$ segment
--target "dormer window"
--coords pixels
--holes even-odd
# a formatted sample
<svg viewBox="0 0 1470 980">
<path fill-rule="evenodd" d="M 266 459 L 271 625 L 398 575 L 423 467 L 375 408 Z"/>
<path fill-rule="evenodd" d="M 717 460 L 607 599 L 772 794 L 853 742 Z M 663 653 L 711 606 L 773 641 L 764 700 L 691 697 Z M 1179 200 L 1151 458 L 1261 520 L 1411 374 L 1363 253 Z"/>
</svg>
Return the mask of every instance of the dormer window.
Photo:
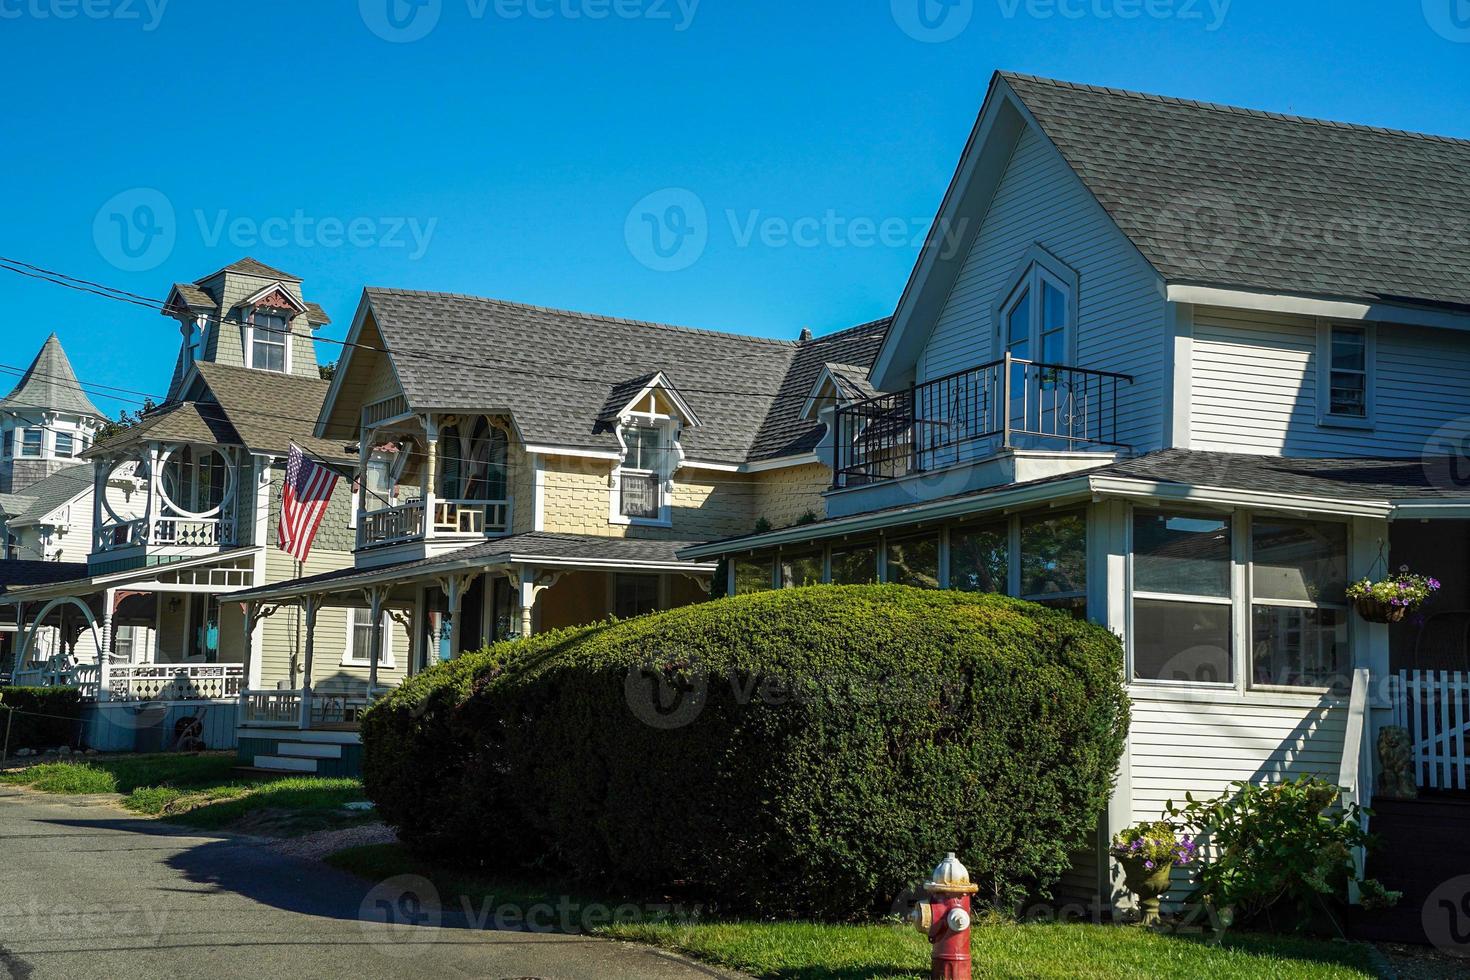
<svg viewBox="0 0 1470 980">
<path fill-rule="evenodd" d="M 290 368 L 289 345 L 290 338 L 289 321 L 285 311 L 266 308 L 256 308 L 250 314 L 246 340 L 247 363 L 251 368 L 280 373 L 288 373 Z"/>
<path fill-rule="evenodd" d="M 663 429 L 645 425 L 633 425 L 622 430 L 626 450 L 619 476 L 620 513 L 624 518 L 653 521 L 659 520 L 662 508 L 662 487 L 664 480 L 661 458 L 664 454 Z"/>
<path fill-rule="evenodd" d="M 1038 244 L 1028 249 L 1002 292 L 994 309 L 1000 351 L 1007 352 L 1016 359 L 1057 366 L 1070 365 L 1074 356 L 1074 350 L 1078 278 L 1075 272 Z"/>
</svg>

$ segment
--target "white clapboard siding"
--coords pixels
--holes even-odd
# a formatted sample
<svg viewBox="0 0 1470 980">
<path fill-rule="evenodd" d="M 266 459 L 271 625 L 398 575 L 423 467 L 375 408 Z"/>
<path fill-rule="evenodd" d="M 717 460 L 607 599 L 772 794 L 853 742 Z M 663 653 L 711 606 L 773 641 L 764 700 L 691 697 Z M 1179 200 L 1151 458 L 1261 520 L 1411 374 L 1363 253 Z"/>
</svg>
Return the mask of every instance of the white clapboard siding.
<svg viewBox="0 0 1470 980">
<path fill-rule="evenodd" d="M 1037 243 L 1079 273 L 1077 364 L 1082 367 L 1133 374 L 1135 384 L 1119 388 L 1119 439 L 1141 449 L 1156 449 L 1162 438 L 1165 306 L 1158 278 L 1053 149 L 1029 127 L 1022 132 L 1006 172 L 920 358 L 917 375 L 920 382 L 977 366 L 994 358 L 992 308 L 1028 249 Z"/>
<path fill-rule="evenodd" d="M 1315 774 L 1330 780 L 1338 779 L 1346 721 L 1346 706 L 1338 704 L 1309 706 L 1170 701 L 1135 694 L 1130 732 L 1130 777 L 1134 820 L 1159 820 L 1168 799 L 1182 805 L 1186 791 L 1201 799 L 1225 793 L 1233 780 L 1291 779 L 1303 774 Z"/>
<path fill-rule="evenodd" d="M 1200 307 L 1195 310 L 1192 370 L 1191 445 L 1194 449 L 1297 456 L 1421 456 L 1431 436 L 1448 426 L 1463 426 L 1470 415 L 1470 340 L 1460 333 L 1386 324 L 1376 327 L 1376 376 L 1373 427 L 1365 430 L 1318 425 L 1317 322 L 1307 317 Z"/>
</svg>

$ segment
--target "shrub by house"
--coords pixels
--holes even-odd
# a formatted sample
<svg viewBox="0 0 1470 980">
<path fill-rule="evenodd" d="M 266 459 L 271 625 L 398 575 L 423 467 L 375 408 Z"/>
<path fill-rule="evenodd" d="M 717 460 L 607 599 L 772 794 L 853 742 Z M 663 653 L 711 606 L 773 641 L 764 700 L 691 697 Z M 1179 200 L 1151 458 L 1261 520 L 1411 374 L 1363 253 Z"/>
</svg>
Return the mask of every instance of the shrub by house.
<svg viewBox="0 0 1470 980">
<path fill-rule="evenodd" d="M 501 866 L 534 863 L 629 888 L 656 889 L 680 882 L 731 910 L 847 918 L 884 910 L 946 850 L 957 850 L 991 903 L 1004 904 L 1053 883 L 1093 828 L 1111 790 L 1127 724 L 1119 640 L 1106 630 L 1016 599 L 884 586 L 826 586 L 735 597 L 640 618 L 499 645 L 419 675 L 372 709 L 364 722 L 365 782 L 384 815 L 413 844 Z"/>
</svg>

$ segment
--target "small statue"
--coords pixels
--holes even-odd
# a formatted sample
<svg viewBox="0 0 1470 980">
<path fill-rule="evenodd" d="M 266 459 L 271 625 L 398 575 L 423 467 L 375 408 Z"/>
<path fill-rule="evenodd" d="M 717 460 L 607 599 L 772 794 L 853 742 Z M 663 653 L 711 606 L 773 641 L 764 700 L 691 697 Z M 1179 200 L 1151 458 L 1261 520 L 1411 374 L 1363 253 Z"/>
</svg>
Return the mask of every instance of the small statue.
<svg viewBox="0 0 1470 980">
<path fill-rule="evenodd" d="M 1409 732 L 1401 726 L 1389 725 L 1380 730 L 1377 746 L 1380 765 L 1378 795 L 1391 799 L 1410 800 L 1418 798 Z"/>
</svg>

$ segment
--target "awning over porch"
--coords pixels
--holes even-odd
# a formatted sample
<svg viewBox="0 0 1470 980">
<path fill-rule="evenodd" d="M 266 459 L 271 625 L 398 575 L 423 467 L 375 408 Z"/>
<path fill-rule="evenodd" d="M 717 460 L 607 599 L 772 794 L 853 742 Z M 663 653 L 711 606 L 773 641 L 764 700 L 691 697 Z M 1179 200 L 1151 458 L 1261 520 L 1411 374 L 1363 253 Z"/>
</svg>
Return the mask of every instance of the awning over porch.
<svg viewBox="0 0 1470 980">
<path fill-rule="evenodd" d="M 327 595 L 360 590 L 374 586 L 436 580 L 442 577 L 517 566 L 529 566 L 550 570 L 593 570 L 680 573 L 690 575 L 712 575 L 716 563 L 680 559 L 677 554 L 697 542 L 633 539 L 617 537 L 532 532 L 505 537 L 435 556 L 364 569 L 346 569 L 283 582 L 237 594 L 234 598 L 244 602 L 276 602 L 308 595 Z"/>
</svg>

